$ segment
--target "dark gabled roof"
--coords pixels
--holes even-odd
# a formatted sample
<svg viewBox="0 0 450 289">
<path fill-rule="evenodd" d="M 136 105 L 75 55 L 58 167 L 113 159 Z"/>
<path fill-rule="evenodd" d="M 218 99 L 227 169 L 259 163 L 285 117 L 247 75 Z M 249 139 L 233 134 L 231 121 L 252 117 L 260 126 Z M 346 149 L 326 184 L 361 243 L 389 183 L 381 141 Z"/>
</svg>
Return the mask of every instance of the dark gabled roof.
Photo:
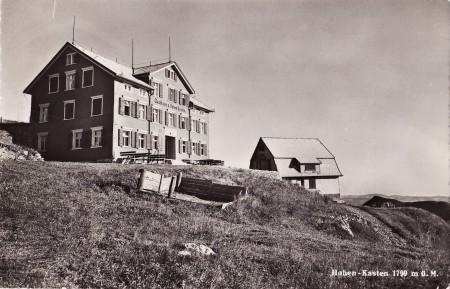
<svg viewBox="0 0 450 289">
<path fill-rule="evenodd" d="M 185 76 L 178 65 L 175 61 L 171 61 L 169 62 L 168 62 L 157 64 L 134 68 L 134 75 L 136 76 L 140 76 L 148 74 L 151 76 L 154 73 L 166 68 L 171 67 L 178 73 L 180 79 L 187 88 L 189 93 L 190 94 L 194 94 L 195 90 L 194 89 Z"/>
<path fill-rule="evenodd" d="M 320 164 L 321 170 L 320 176 L 342 176 L 334 157 L 328 149 L 316 138 L 289 138 L 267 137 L 261 137 L 260 141 L 262 141 L 274 158 L 275 163 L 278 171 L 282 177 L 297 177 L 318 176 L 314 173 L 303 172 L 301 173 L 295 169 L 290 167 L 292 159 L 296 159 L 301 164 Z"/>
<path fill-rule="evenodd" d="M 263 140 L 267 147 L 275 158 L 296 158 L 301 164 L 309 163 L 314 164 L 312 163 L 320 164 L 319 158 L 335 158 L 326 147 L 316 138 L 287 138 L 265 137 L 260 138 Z"/>
<path fill-rule="evenodd" d="M 71 48 L 78 53 L 91 61 L 97 65 L 105 71 L 114 77 L 119 79 L 123 81 L 129 82 L 136 85 L 148 89 L 153 88 L 146 83 L 134 77 L 131 68 L 120 64 L 112 60 L 106 58 L 100 55 L 85 49 L 78 45 L 74 45 L 67 42 L 65 44 L 56 54 L 51 60 L 26 88 L 25 87 L 24 93 L 28 93 L 33 85 L 44 75 L 47 70 L 61 55 L 67 48 Z"/>
<path fill-rule="evenodd" d="M 214 112 L 215 110 L 211 108 L 199 100 L 195 97 L 191 97 L 190 100 L 194 106 L 195 107 L 200 108 L 208 112 Z"/>
</svg>

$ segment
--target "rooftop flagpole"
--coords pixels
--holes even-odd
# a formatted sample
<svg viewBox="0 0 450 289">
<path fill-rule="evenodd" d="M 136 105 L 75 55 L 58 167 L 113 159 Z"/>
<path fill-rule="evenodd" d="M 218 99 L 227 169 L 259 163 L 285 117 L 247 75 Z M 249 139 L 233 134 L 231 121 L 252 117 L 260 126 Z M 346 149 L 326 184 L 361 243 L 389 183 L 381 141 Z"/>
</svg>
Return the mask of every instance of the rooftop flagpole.
<svg viewBox="0 0 450 289">
<path fill-rule="evenodd" d="M 75 26 L 75 16 L 74 14 L 73 28 L 73 34 L 72 41 L 72 45 L 74 45 L 74 40 Z"/>
<path fill-rule="evenodd" d="M 170 36 L 169 39 L 169 62 L 171 62 L 171 47 Z"/>
</svg>

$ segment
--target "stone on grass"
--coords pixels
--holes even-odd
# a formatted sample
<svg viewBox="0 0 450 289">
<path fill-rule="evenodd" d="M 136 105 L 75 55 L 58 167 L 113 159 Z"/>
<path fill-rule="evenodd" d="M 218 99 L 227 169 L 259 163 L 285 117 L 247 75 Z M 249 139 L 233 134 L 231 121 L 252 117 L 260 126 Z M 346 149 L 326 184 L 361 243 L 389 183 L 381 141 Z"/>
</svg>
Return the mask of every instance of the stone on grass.
<svg viewBox="0 0 450 289">
<path fill-rule="evenodd" d="M 186 243 L 182 245 L 187 249 L 182 251 L 179 254 L 182 252 L 187 252 L 191 251 L 196 252 L 202 255 L 215 255 L 216 253 L 210 248 L 204 245 L 198 245 L 194 243 Z"/>
</svg>

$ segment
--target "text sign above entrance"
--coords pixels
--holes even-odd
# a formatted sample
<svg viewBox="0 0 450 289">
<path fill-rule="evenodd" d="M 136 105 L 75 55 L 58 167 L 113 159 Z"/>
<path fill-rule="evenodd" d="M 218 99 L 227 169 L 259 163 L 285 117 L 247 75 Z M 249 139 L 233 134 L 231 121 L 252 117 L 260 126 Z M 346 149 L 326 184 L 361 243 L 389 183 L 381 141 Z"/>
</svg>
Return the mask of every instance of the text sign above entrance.
<svg viewBox="0 0 450 289">
<path fill-rule="evenodd" d="M 158 97 L 154 97 L 154 95 L 151 100 L 153 101 L 151 102 L 168 108 L 169 108 L 180 111 L 181 112 L 187 112 L 186 107 L 177 104 L 171 103 L 169 103 Z"/>
</svg>

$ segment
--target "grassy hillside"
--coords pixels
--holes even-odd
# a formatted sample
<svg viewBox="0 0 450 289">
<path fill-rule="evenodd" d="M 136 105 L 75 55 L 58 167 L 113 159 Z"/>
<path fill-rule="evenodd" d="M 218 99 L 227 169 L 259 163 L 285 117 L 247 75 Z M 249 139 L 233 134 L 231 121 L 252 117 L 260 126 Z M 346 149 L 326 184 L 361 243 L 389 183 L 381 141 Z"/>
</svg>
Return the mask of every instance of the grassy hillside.
<svg viewBox="0 0 450 289">
<path fill-rule="evenodd" d="M 435 288 L 448 283 L 447 268 L 450 257 L 450 226 L 440 218 L 420 209 L 410 208 L 389 209 L 351 206 L 331 202 L 328 198 L 304 191 L 299 187 L 248 170 L 202 167 L 189 167 L 151 166 L 148 170 L 167 174 L 182 171 L 184 176 L 207 178 L 217 182 L 247 186 L 251 197 L 223 210 L 199 204 L 173 201 L 149 194 L 136 193 L 139 165 L 91 164 L 16 161 L 0 160 L 0 287 L 36 287 L 175 288 Z M 413 271 L 436 270 L 438 277 L 331 277 L 331 269 L 344 270 L 374 270 L 391 271 L 397 269 Z M 194 242 L 211 247 L 218 254 L 214 256 L 178 256 L 184 242 Z"/>
</svg>

